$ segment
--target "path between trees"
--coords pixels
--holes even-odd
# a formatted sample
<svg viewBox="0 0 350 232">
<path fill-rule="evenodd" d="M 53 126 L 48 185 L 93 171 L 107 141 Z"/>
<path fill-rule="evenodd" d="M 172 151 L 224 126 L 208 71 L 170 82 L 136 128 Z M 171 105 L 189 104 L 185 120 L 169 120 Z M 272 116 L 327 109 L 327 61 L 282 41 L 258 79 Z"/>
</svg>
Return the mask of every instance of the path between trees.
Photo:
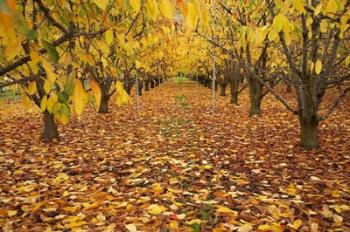
<svg viewBox="0 0 350 232">
<path fill-rule="evenodd" d="M 248 97 L 245 92 L 240 98 L 240 107 L 230 105 L 228 97 L 218 97 L 215 115 L 210 112 L 211 91 L 192 82 L 181 83 L 171 80 L 157 88 L 145 93 L 141 98 L 141 111 L 138 116 L 133 105 L 121 108 L 111 107 L 111 113 L 105 115 L 99 114 L 90 106 L 83 116 L 84 120 L 74 118 L 68 126 L 60 129 L 61 140 L 48 144 L 38 142 L 40 129 L 40 114 L 30 112 L 38 117 L 26 117 L 26 113 L 12 104 L 0 111 L 0 226 L 6 231 L 13 229 L 39 231 L 62 230 L 67 229 L 93 231 L 157 231 L 212 231 L 230 231 L 240 229 L 284 231 L 289 228 L 310 231 L 350 227 L 349 152 L 350 119 L 345 105 L 325 124 L 321 126 L 321 151 L 302 151 L 298 145 L 298 123 L 295 117 L 285 112 L 280 104 L 272 99 L 263 104 L 263 118 L 248 118 Z M 13 116 L 7 116 L 10 110 Z"/>
</svg>

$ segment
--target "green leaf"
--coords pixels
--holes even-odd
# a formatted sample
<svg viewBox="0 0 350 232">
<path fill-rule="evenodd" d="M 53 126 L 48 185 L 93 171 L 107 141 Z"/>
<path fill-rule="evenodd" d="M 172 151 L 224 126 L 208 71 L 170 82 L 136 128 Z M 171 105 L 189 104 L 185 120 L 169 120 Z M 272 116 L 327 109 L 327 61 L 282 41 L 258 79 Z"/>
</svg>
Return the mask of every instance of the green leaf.
<svg viewBox="0 0 350 232">
<path fill-rule="evenodd" d="M 60 105 L 59 111 L 61 115 L 63 115 L 61 114 L 68 116 L 66 117 L 70 117 L 71 115 L 71 111 L 69 106 L 65 103 L 61 104 Z"/>
<path fill-rule="evenodd" d="M 73 92 L 73 85 L 74 87 L 73 82 L 73 78 L 71 77 L 69 77 L 65 86 L 64 92 L 65 92 L 67 96 L 71 96 Z"/>
<path fill-rule="evenodd" d="M 59 98 L 60 102 L 68 102 L 69 97 L 67 95 L 65 92 L 57 92 L 58 100 Z"/>
<path fill-rule="evenodd" d="M 52 44 L 45 40 L 42 40 L 43 45 L 47 50 L 50 57 L 53 62 L 57 63 L 59 59 L 59 54 L 56 49 Z"/>
<path fill-rule="evenodd" d="M 201 227 L 200 224 L 194 223 L 189 226 L 191 227 L 193 232 L 200 232 L 201 231 Z"/>
<path fill-rule="evenodd" d="M 9 10 L 6 0 L 0 0 L 0 11 L 4 13 L 9 13 Z"/>
<path fill-rule="evenodd" d="M 26 36 L 28 40 L 35 40 L 37 37 L 37 32 L 35 30 L 31 29 L 32 30 L 28 30 L 26 33 Z"/>
</svg>

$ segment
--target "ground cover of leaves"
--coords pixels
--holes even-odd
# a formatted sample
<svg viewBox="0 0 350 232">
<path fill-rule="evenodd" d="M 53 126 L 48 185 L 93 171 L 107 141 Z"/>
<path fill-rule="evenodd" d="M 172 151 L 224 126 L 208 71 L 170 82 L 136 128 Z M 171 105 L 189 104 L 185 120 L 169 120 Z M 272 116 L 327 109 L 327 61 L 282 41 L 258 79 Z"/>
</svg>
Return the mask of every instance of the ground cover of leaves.
<svg viewBox="0 0 350 232">
<path fill-rule="evenodd" d="M 67 126 L 59 128 L 60 140 L 47 144 L 39 141 L 41 126 L 40 114 L 35 111 L 28 112 L 21 109 L 20 103 L 2 103 L 0 114 L 0 227 L 4 231 L 242 231 L 349 231 L 350 227 L 350 132 L 349 97 L 330 119 L 320 124 L 320 135 L 321 149 L 316 151 L 306 151 L 299 148 L 299 128 L 297 118 L 286 111 L 271 95 L 263 103 L 263 118 L 248 117 L 248 96 L 245 91 L 239 99 L 240 106 L 230 105 L 228 97 L 217 96 L 215 114 L 211 114 L 211 90 L 193 83 L 177 83 L 171 80 L 141 96 L 141 110 L 138 116 L 135 110 L 135 104 L 117 109 L 111 101 L 111 112 L 105 115 L 97 114 L 91 106 L 80 119 L 74 118 Z"/>
</svg>

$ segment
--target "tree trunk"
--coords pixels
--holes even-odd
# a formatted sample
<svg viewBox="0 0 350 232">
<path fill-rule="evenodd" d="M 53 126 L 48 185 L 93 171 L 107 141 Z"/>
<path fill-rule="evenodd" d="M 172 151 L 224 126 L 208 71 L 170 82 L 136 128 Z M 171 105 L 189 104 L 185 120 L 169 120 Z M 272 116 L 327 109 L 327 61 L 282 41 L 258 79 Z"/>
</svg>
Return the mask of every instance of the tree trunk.
<svg viewBox="0 0 350 232">
<path fill-rule="evenodd" d="M 108 113 L 108 106 L 109 98 L 108 96 L 104 96 L 104 94 L 102 94 L 100 105 L 98 111 L 98 113 Z"/>
<path fill-rule="evenodd" d="M 227 84 L 220 84 L 220 90 L 221 88 L 220 95 L 221 96 L 226 96 L 226 90 Z"/>
<path fill-rule="evenodd" d="M 313 89 L 311 84 L 307 82 L 307 87 L 301 88 L 299 90 L 299 106 L 300 110 L 299 111 L 299 120 L 301 128 L 301 146 L 307 149 L 313 149 L 319 147 L 318 136 L 318 126 L 319 122 L 317 118 L 317 109 L 315 109 L 316 105 L 314 104 L 312 95 L 309 89 Z"/>
<path fill-rule="evenodd" d="M 151 88 L 155 88 L 155 84 L 154 80 L 152 80 L 150 81 L 151 87 Z"/>
<path fill-rule="evenodd" d="M 144 81 L 139 80 L 139 84 L 138 89 L 139 96 L 142 96 L 143 82 Z"/>
<path fill-rule="evenodd" d="M 145 87 L 144 91 L 149 91 L 150 89 L 150 84 L 149 80 L 145 80 Z"/>
<path fill-rule="evenodd" d="M 42 140 L 46 141 L 50 141 L 55 138 L 58 138 L 57 124 L 56 123 L 54 120 L 54 116 L 46 110 L 45 110 L 43 114 L 43 118 L 44 128 L 42 132 Z"/>
<path fill-rule="evenodd" d="M 156 78 L 155 81 L 155 86 L 159 86 L 159 82 L 160 84 L 159 79 L 160 78 Z"/>
<path fill-rule="evenodd" d="M 231 104 L 238 105 L 238 98 L 239 84 L 239 80 L 231 80 L 230 83 L 231 97 L 231 101 L 230 99 Z"/>
<path fill-rule="evenodd" d="M 249 93 L 250 99 L 250 109 L 249 116 L 255 116 L 253 115 L 261 116 L 261 105 L 262 89 L 262 85 L 259 81 L 254 78 L 251 78 L 251 76 L 248 80 Z"/>
<path fill-rule="evenodd" d="M 308 117 L 302 117 L 304 116 L 299 117 L 300 124 L 301 128 L 301 146 L 307 149 L 310 149 L 319 148 L 318 135 L 318 125 L 319 123 L 315 115 L 314 116 Z"/>
<path fill-rule="evenodd" d="M 127 84 L 125 87 L 125 90 L 130 97 L 130 95 L 132 87 L 132 85 L 131 84 Z"/>
</svg>

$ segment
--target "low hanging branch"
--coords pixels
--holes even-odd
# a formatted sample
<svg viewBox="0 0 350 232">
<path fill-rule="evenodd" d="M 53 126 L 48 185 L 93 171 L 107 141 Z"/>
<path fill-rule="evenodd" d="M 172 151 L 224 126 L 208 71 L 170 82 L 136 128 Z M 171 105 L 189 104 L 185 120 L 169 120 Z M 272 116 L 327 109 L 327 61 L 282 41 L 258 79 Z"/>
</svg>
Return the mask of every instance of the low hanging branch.
<svg viewBox="0 0 350 232">
<path fill-rule="evenodd" d="M 341 92 L 341 93 L 336 99 L 335 101 L 325 114 L 319 117 L 320 122 L 321 121 L 326 119 L 333 113 L 340 103 L 342 98 L 344 98 L 346 96 L 347 92 L 349 92 L 350 91 L 350 87 L 349 87 L 345 89 Z"/>
<path fill-rule="evenodd" d="M 109 28 L 102 28 L 101 30 L 94 32 L 79 32 L 75 33 L 71 31 L 68 33 L 61 36 L 61 37 L 51 43 L 55 47 L 56 47 L 74 38 L 82 36 L 91 37 L 101 34 L 102 34 Z M 25 64 L 31 60 L 30 56 L 28 55 L 27 55 L 23 57 L 14 62 L 7 66 L 0 68 L 0 76 L 2 76 L 11 71 Z M 40 55 L 41 54 L 45 54 L 48 52 L 46 48 L 43 48 L 39 50 Z"/>
</svg>

